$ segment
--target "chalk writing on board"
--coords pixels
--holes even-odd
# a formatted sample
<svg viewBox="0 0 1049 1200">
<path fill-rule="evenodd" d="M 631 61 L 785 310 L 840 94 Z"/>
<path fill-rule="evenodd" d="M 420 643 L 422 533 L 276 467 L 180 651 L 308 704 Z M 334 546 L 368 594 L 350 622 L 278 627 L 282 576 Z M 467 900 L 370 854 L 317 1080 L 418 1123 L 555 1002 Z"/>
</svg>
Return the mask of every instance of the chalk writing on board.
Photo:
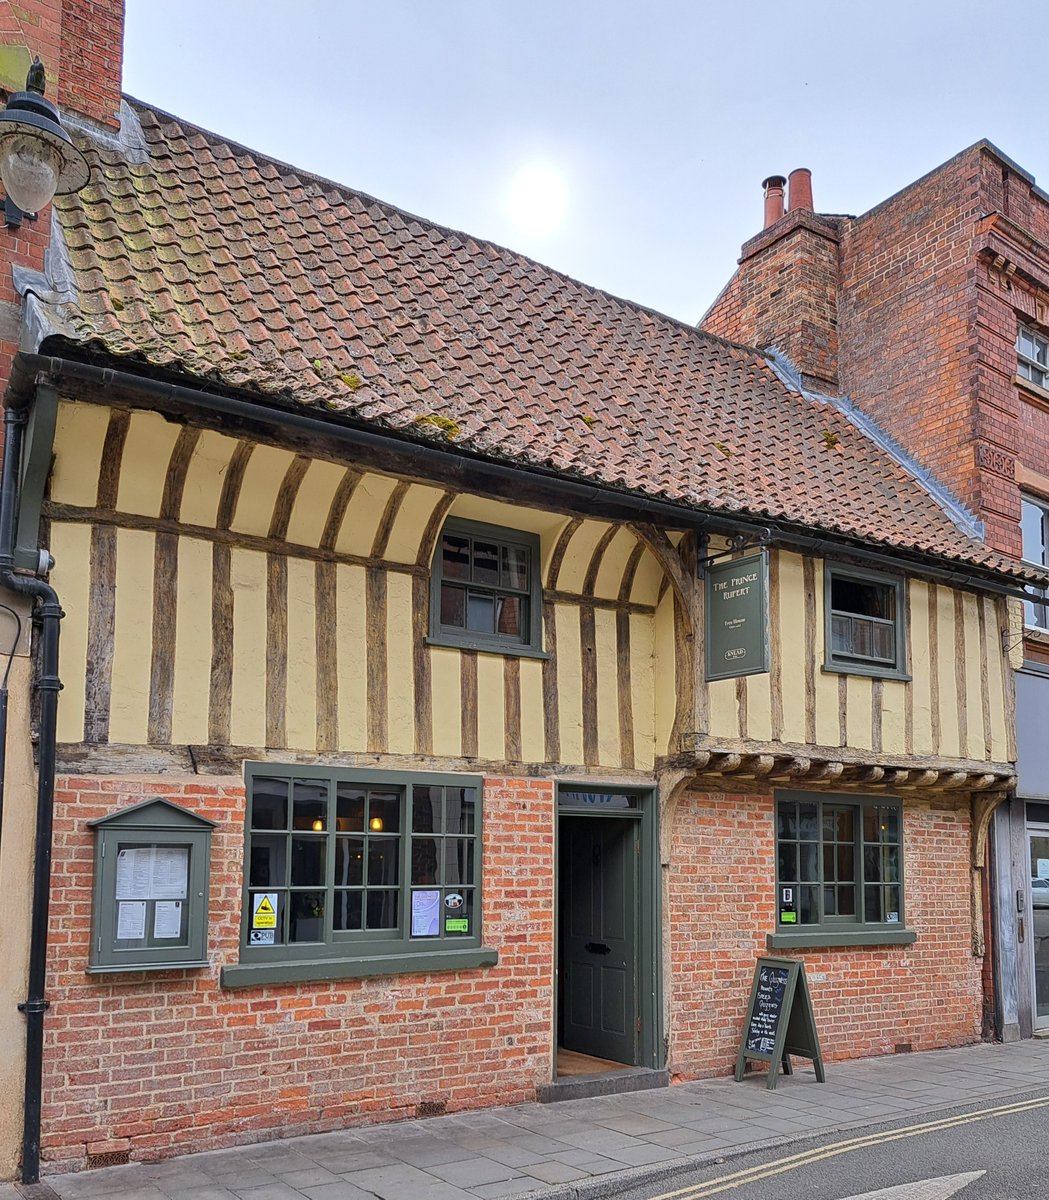
<svg viewBox="0 0 1049 1200">
<path fill-rule="evenodd" d="M 762 966 L 759 971 L 752 1012 L 746 1038 L 746 1050 L 756 1053 L 773 1054 L 789 970 L 783 967 Z"/>
</svg>

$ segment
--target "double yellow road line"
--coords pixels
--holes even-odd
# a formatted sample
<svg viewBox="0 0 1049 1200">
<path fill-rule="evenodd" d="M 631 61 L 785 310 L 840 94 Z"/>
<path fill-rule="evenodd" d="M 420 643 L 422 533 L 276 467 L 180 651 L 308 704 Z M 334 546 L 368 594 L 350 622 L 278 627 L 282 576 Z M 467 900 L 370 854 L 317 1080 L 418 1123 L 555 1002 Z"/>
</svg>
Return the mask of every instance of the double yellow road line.
<svg viewBox="0 0 1049 1200">
<path fill-rule="evenodd" d="M 1006 1105 L 984 1109 L 846 1140 L 781 1158 L 702 1183 L 653 1196 L 650 1200 L 699 1200 L 803 1167 L 869 1147 L 950 1129 L 998 1117 L 1012 1115 L 1049 1107 L 1049 1096 Z"/>
</svg>

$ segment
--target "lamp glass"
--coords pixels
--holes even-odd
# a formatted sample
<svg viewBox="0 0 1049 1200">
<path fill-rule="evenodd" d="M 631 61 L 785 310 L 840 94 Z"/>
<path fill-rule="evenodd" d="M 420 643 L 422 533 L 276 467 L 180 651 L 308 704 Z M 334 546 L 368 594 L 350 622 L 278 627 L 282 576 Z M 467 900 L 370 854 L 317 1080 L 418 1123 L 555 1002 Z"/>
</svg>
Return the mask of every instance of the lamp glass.
<svg viewBox="0 0 1049 1200">
<path fill-rule="evenodd" d="M 61 163 L 59 152 L 44 141 L 29 134 L 18 134 L 5 139 L 0 150 L 0 175 L 9 198 L 24 212 L 37 213 L 53 199 L 58 185 Z"/>
</svg>

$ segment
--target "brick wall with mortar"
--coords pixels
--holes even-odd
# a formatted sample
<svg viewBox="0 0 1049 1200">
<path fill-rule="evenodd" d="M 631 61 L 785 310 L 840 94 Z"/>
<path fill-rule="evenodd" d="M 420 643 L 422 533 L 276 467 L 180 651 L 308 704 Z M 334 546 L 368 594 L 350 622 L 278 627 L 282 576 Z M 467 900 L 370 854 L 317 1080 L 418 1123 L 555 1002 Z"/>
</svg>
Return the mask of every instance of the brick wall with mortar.
<svg viewBox="0 0 1049 1200">
<path fill-rule="evenodd" d="M 914 945 L 893 947 L 855 947 L 775 953 L 805 961 L 823 1055 L 829 1060 L 890 1053 L 905 1043 L 915 1051 L 976 1042 L 981 1032 L 981 959 L 972 957 L 968 864 L 970 825 L 967 812 L 909 803 L 904 804 L 905 922 L 919 935 Z M 671 1072 L 679 1080 L 727 1073 L 734 1067 L 756 956 L 768 953 L 764 937 L 775 923 L 775 878 L 768 865 L 775 861 L 773 800 L 771 795 L 695 793 L 682 796 L 673 818 L 669 901 L 672 959 L 667 976 L 671 1018 Z"/>
<path fill-rule="evenodd" d="M 238 779 L 59 778 L 57 790 L 44 1084 L 43 1169 L 49 1173 L 81 1168 L 88 1154 L 127 1150 L 135 1160 L 416 1115 L 419 1104 L 445 1105 L 447 1112 L 527 1100 L 550 1078 L 553 1010 L 554 788 L 548 781 L 488 778 L 484 795 L 484 940 L 501 955 L 495 968 L 226 991 L 219 988 L 219 966 L 237 961 L 242 878 L 244 790 Z M 86 976 L 93 874 L 93 840 L 86 821 L 157 795 L 217 822 L 212 845 L 209 924 L 211 965 L 208 969 Z"/>
</svg>

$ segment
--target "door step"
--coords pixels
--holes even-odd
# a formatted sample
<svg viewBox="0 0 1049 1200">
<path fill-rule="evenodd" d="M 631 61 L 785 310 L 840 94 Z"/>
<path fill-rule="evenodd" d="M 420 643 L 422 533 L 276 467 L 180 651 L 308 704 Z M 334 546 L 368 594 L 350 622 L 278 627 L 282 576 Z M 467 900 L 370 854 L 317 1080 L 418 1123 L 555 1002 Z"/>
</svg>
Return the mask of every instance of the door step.
<svg viewBox="0 0 1049 1200">
<path fill-rule="evenodd" d="M 537 1087 L 536 1098 L 539 1103 L 547 1103 L 609 1095 L 620 1094 L 669 1086 L 670 1078 L 668 1069 L 659 1070 L 637 1067 L 628 1067 L 618 1071 L 611 1071 L 588 1075 L 566 1076 Z"/>
</svg>

